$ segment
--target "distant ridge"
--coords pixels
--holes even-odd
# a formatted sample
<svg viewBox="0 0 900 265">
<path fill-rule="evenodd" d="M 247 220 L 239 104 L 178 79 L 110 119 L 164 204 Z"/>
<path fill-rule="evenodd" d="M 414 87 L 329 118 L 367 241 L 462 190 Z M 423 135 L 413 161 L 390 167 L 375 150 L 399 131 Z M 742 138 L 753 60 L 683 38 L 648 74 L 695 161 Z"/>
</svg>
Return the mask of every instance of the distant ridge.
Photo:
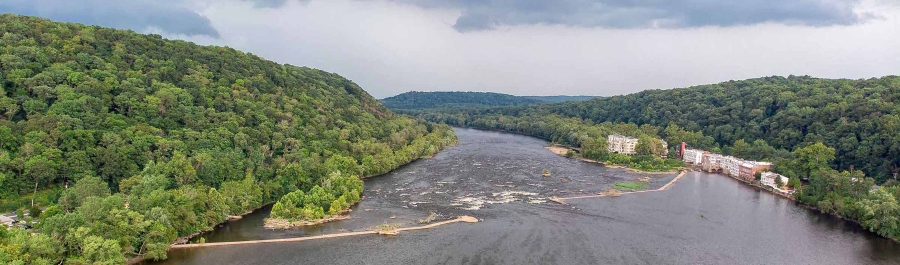
<svg viewBox="0 0 900 265">
<path fill-rule="evenodd" d="M 549 102 L 580 101 L 595 98 L 591 96 L 518 96 L 506 94 L 490 92 L 426 92 L 412 91 L 379 100 L 383 105 L 391 109 L 400 110 L 409 110 L 454 107 L 473 107 L 496 106 L 515 106 L 537 104 Z"/>
</svg>

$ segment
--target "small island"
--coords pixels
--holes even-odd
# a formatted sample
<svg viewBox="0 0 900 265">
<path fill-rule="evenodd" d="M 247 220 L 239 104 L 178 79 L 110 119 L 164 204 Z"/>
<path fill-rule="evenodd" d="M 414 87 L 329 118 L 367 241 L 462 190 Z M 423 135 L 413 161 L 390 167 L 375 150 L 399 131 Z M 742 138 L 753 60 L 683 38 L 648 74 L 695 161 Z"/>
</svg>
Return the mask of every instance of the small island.
<svg viewBox="0 0 900 265">
<path fill-rule="evenodd" d="M 348 219 L 349 208 L 360 200 L 363 188 L 363 181 L 354 175 L 345 176 L 338 172 L 333 172 L 319 185 L 315 185 L 309 189 L 300 189 L 289 193 L 281 198 L 273 205 L 270 217 L 265 222 L 265 228 L 284 229 L 301 226 L 314 225 L 332 221 Z"/>
</svg>

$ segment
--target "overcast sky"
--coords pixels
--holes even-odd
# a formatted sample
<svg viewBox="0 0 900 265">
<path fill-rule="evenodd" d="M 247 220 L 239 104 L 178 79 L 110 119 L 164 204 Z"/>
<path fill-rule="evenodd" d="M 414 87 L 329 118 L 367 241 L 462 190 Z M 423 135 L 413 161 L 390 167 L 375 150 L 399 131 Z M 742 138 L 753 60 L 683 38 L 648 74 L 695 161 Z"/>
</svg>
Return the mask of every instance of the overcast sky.
<svg viewBox="0 0 900 265">
<path fill-rule="evenodd" d="M 408 91 L 489 91 L 523 95 L 618 95 L 649 89 L 663 89 L 774 75 L 807 75 L 832 78 L 866 78 L 900 74 L 900 0 L 591 0 L 183 0 L 0 0 L 0 13 L 11 12 L 53 19 L 129 29 L 207 44 L 231 46 L 277 62 L 312 67 L 339 74 L 353 80 L 378 99 Z"/>
</svg>

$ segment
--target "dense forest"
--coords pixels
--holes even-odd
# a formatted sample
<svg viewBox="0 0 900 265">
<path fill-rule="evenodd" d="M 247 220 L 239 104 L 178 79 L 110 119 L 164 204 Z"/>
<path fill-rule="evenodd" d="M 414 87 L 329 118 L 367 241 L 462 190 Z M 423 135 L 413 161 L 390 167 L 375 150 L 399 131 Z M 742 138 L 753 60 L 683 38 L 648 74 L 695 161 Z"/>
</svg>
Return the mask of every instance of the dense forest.
<svg viewBox="0 0 900 265">
<path fill-rule="evenodd" d="M 412 91 L 379 100 L 384 106 L 393 110 L 412 109 L 423 109 L 447 107 L 499 106 L 505 106 L 526 105 L 542 103 L 544 101 L 505 94 L 488 92 L 424 92 Z"/>
<path fill-rule="evenodd" d="M 234 215 L 240 215 L 292 193 L 286 202 L 303 193 L 321 195 L 313 206 L 293 205 L 301 208 L 334 212 L 358 200 L 362 182 L 358 178 L 384 173 L 420 157 L 433 154 L 456 140 L 451 128 L 392 113 L 350 80 L 325 71 L 276 63 L 226 47 L 203 46 L 125 31 L 7 14 L 0 16 L 0 175 L 0 202 L 6 210 L 16 209 L 23 220 L 36 226 L 34 230 L 0 229 L 0 264 L 123 264 L 129 258 L 165 259 L 168 245 L 179 237 L 206 230 Z"/>
<path fill-rule="evenodd" d="M 574 96 L 558 95 L 556 96 L 520 96 L 520 97 L 529 99 L 533 99 L 545 102 L 556 102 L 577 101 L 583 101 L 592 99 L 597 97 L 593 96 Z"/>
<path fill-rule="evenodd" d="M 386 107 L 393 110 L 411 110 L 445 108 L 464 108 L 498 106 L 514 106 L 538 104 L 548 102 L 580 101 L 594 98 L 590 96 L 517 96 L 499 93 L 487 92 L 423 92 L 413 91 L 379 100 Z"/>
<path fill-rule="evenodd" d="M 628 95 L 594 99 L 589 101 L 528 106 L 426 109 L 404 111 L 434 121 L 462 126 L 515 131 L 582 148 L 582 156 L 600 158 L 612 163 L 631 164 L 614 155 L 593 152 L 606 143 L 597 137 L 612 133 L 628 134 L 645 138 L 660 137 L 673 145 L 684 142 L 692 147 L 748 159 L 776 162 L 775 171 L 791 178 L 790 185 L 798 191 L 795 196 L 801 202 L 828 213 L 858 221 L 862 226 L 882 236 L 900 239 L 900 187 L 895 177 L 900 165 L 900 87 L 900 77 L 893 76 L 864 80 L 834 80 L 792 76 L 763 78 L 668 90 L 650 90 Z M 653 149 L 641 147 L 643 154 Z"/>
<path fill-rule="evenodd" d="M 714 144 L 724 149 L 733 146 L 767 149 L 766 153 L 747 158 L 777 160 L 797 148 L 820 142 L 836 149 L 836 156 L 831 165 L 840 170 L 861 170 L 881 183 L 894 178 L 900 169 L 900 77 L 892 76 L 862 80 L 824 79 L 801 76 L 769 77 L 666 90 L 649 90 L 627 95 L 599 98 L 587 101 L 508 107 L 455 109 L 449 112 L 464 115 L 501 114 L 513 116 L 554 114 L 591 120 L 596 123 L 611 122 L 646 124 L 662 127 L 675 125 L 688 131 L 701 133 L 714 139 Z M 709 143 L 687 142 L 700 148 L 713 149 Z"/>
</svg>

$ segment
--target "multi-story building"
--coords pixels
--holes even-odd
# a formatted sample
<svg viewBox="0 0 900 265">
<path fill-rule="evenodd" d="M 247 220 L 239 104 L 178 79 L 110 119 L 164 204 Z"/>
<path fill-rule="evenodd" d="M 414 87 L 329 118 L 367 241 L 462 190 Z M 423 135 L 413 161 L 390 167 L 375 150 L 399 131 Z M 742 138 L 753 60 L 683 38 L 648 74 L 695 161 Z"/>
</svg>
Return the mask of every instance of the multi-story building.
<svg viewBox="0 0 900 265">
<path fill-rule="evenodd" d="M 730 156 L 726 156 L 721 160 L 720 164 L 722 169 L 725 174 L 732 176 L 739 176 L 740 170 L 740 166 L 745 162 L 742 159 Z"/>
<path fill-rule="evenodd" d="M 611 153 L 615 153 L 632 155 L 636 153 L 635 148 L 638 142 L 637 138 L 625 136 L 617 134 L 613 134 L 608 136 L 608 151 Z"/>
<path fill-rule="evenodd" d="M 751 180 L 755 179 L 755 174 L 760 171 L 770 169 L 773 164 L 767 162 L 749 161 L 745 161 L 740 165 L 738 177 L 742 178 L 746 180 Z"/>
<path fill-rule="evenodd" d="M 725 170 L 722 166 L 725 156 L 713 153 L 709 153 L 709 154 L 702 156 L 702 160 L 701 165 L 703 169 L 709 172 L 719 172 Z"/>
<path fill-rule="evenodd" d="M 696 149 L 685 149 L 681 152 L 683 152 L 682 158 L 684 162 L 693 165 L 699 165 L 703 162 L 703 158 L 704 154 L 707 154 L 708 152 L 702 150 Z"/>
</svg>

